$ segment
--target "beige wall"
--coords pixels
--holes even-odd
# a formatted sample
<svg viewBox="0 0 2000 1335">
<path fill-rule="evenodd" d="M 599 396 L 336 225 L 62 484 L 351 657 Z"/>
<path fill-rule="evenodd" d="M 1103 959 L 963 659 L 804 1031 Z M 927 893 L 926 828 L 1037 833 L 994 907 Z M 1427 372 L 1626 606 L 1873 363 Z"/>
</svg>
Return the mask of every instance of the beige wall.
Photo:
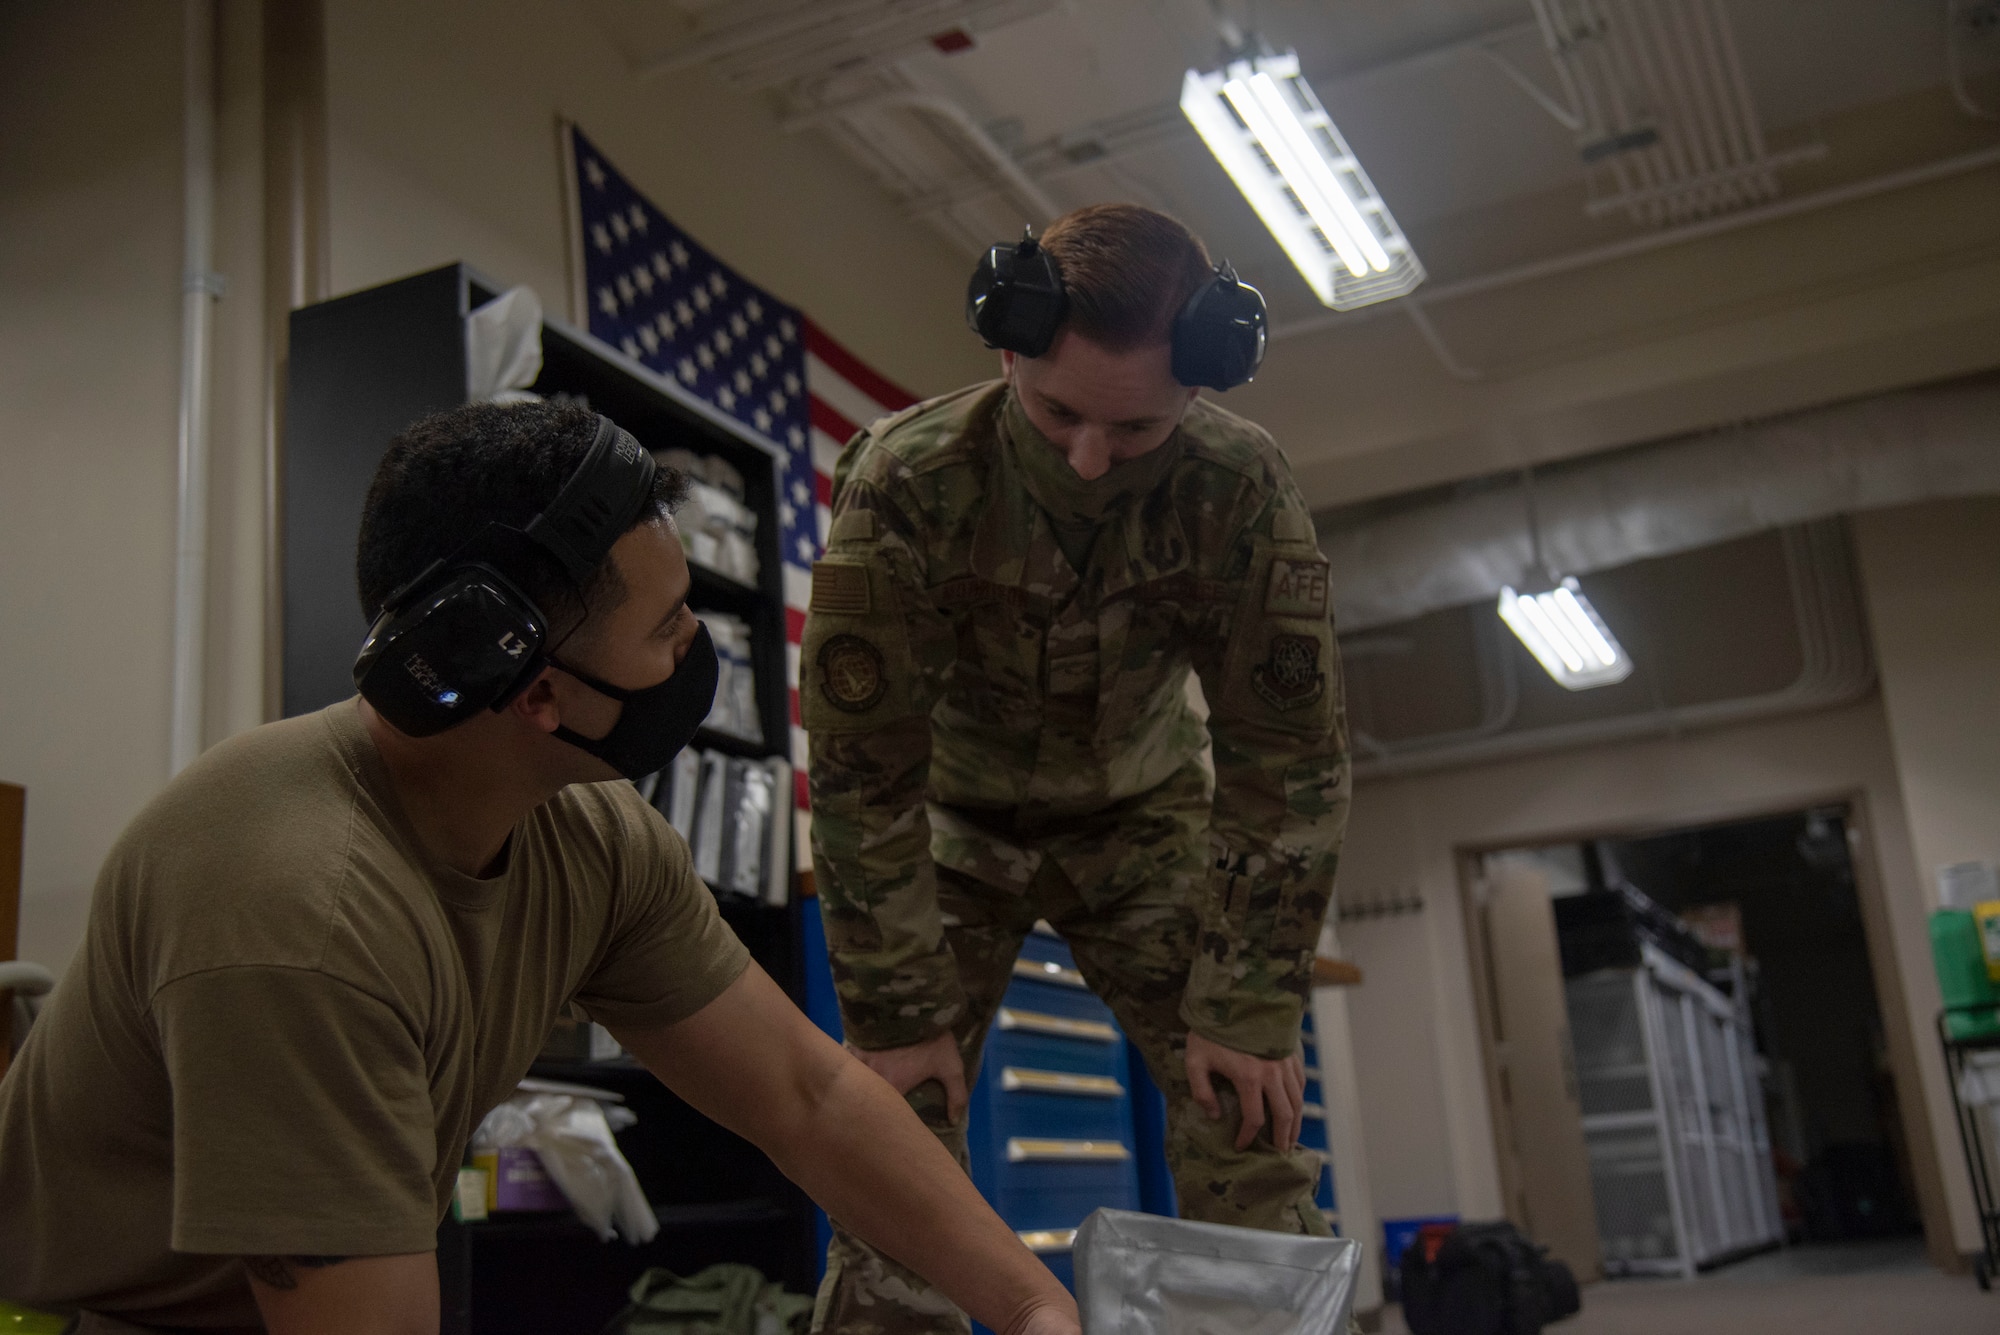
<svg viewBox="0 0 2000 1335">
<path fill-rule="evenodd" d="M 180 353 L 182 9 L 134 0 L 36 1 L 0 9 L 0 626 L 0 777 L 29 788 L 22 954 L 61 970 L 80 937 L 95 871 L 119 830 L 167 778 Z M 781 135 L 774 107 L 693 76 L 644 85 L 574 12 L 525 0 L 474 7 L 333 1 L 327 5 L 331 261 L 336 292 L 464 258 L 501 279 L 535 284 L 554 313 L 566 311 L 566 265 L 556 117 L 570 115 L 692 234 L 915 391 L 936 391 L 990 373 L 989 358 L 956 323 L 965 266 L 927 231 L 897 214 L 874 185 L 811 138 Z M 229 284 L 215 308 L 206 737 L 211 742 L 262 720 L 265 438 L 263 99 L 259 0 L 221 0 L 216 265 Z"/>
<path fill-rule="evenodd" d="M 22 955 L 61 969 L 78 937 L 98 863 L 120 827 L 167 777 L 180 300 L 181 34 L 179 6 L 127 2 L 11 4 L 0 11 L 0 626 L 0 776 L 28 787 Z"/>
<path fill-rule="evenodd" d="M 503 281 L 532 284 L 553 314 L 569 307 L 557 117 L 569 117 L 679 225 L 747 277 L 801 308 L 878 369 L 919 393 L 936 393 L 995 372 L 992 358 L 965 329 L 958 314 L 969 264 L 927 229 L 899 215 L 872 180 L 813 135 L 779 132 L 776 106 L 763 96 L 731 91 L 700 69 L 642 83 L 585 17 L 584 7 L 514 0 L 471 6 L 414 5 L 387 0 L 327 0 L 333 291 L 342 293 L 463 258 Z"/>
<path fill-rule="evenodd" d="M 1346 923 L 1342 942 L 1368 979 L 1350 1000 L 1372 1190 L 1382 1217 L 1439 1213 L 1491 1218 L 1503 1212 L 1488 1102 L 1481 1066 L 1457 863 L 1461 850 L 1551 843 L 1590 835 L 1683 826 L 1750 814 L 1794 810 L 1830 799 L 1858 798 L 1873 843 L 1859 851 L 1883 889 L 1884 921 L 1870 921 L 1873 966 L 1904 1001 L 1901 1031 L 1890 1036 L 1921 1068 L 1932 1154 L 1943 1166 L 1958 1247 L 1977 1246 L 1974 1226 L 1929 1023 L 1937 1004 L 1925 920 L 1929 901 L 1916 867 L 1890 733 L 1878 696 L 1842 709 L 1743 726 L 1358 785 L 1339 890 L 1346 902 L 1388 900 L 1415 890 L 1427 905 L 1421 914 Z"/>
<path fill-rule="evenodd" d="M 1934 905 L 1937 869 L 1963 861 L 2000 861 L 2000 499 L 1984 498 L 1896 508 L 1857 517 L 1854 528 L 1883 679 L 1883 691 L 1921 887 Z"/>
</svg>

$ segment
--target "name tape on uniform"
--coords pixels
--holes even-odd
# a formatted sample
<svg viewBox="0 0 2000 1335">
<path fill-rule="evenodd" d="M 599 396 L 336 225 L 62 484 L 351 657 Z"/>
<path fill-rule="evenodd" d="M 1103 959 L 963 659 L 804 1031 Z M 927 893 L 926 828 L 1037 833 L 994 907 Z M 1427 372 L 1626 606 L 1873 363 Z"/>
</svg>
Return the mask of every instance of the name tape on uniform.
<svg viewBox="0 0 2000 1335">
<path fill-rule="evenodd" d="M 1266 615 L 1321 617 L 1326 614 L 1329 596 L 1329 563 L 1324 559 L 1294 560 L 1276 557 L 1271 566 L 1265 604 Z"/>
</svg>

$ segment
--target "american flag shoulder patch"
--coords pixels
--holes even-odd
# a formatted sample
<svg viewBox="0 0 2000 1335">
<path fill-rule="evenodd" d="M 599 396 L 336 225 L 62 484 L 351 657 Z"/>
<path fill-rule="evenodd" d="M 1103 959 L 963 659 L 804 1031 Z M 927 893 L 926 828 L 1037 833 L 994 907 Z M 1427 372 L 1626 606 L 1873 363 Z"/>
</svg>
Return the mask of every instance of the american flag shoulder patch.
<svg viewBox="0 0 2000 1335">
<path fill-rule="evenodd" d="M 872 608 L 867 566 L 859 562 L 823 558 L 813 564 L 809 611 L 842 615 L 866 615 Z"/>
</svg>

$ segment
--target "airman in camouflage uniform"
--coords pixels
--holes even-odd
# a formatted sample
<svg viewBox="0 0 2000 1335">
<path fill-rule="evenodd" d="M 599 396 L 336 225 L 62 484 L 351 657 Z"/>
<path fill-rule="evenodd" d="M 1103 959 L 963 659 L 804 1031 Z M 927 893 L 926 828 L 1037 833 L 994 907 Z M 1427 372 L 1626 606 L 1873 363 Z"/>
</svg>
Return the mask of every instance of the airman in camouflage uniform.
<svg viewBox="0 0 2000 1335">
<path fill-rule="evenodd" d="M 809 737 L 817 889 L 848 1039 L 861 1049 L 894 1049 L 952 1032 L 970 1080 L 1023 938 L 1042 917 L 1070 941 L 1079 969 L 1139 1046 L 1169 1105 L 1169 1157 L 1185 1216 L 1319 1235 L 1328 1228 L 1311 1201 L 1321 1165 L 1309 1150 L 1276 1151 L 1268 1130 L 1246 1152 L 1235 1149 L 1236 1107 L 1212 1121 L 1192 1102 L 1181 1058 L 1189 1028 L 1235 1050 L 1273 1059 L 1294 1053 L 1348 805 L 1348 769 L 1325 563 L 1287 464 L 1265 431 L 1200 399 L 1165 444 L 1143 458 L 1143 483 L 1096 514 L 1077 514 L 1072 491 L 1049 484 L 1067 464 L 1002 382 L 923 403 L 857 434 L 838 461 L 828 553 L 815 568 L 801 661 L 801 709 Z M 965 1321 L 915 1274 L 837 1231 L 814 1328 L 853 1332 L 964 1331 Z M 932 1082 L 911 1091 L 912 1102 L 965 1163 L 964 1135 Z M 1205 726 L 1186 688 L 1192 670 L 1209 707 Z"/>
</svg>

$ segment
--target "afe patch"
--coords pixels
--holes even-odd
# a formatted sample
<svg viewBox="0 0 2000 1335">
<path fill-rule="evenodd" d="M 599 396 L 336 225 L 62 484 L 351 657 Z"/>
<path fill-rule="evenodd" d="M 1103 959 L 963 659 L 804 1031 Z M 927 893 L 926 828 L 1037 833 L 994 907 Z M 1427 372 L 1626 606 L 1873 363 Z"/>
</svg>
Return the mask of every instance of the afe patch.
<svg viewBox="0 0 2000 1335">
<path fill-rule="evenodd" d="M 1321 668 L 1321 642 L 1313 636 L 1279 632 L 1271 638 L 1267 660 L 1254 666 L 1251 673 L 1253 689 L 1274 709 L 1284 711 L 1310 706 L 1318 701 L 1325 691 L 1326 677 Z"/>
<path fill-rule="evenodd" d="M 1319 618 L 1326 615 L 1329 596 L 1329 563 L 1325 560 L 1293 560 L 1277 558 L 1272 561 L 1265 602 L 1265 614 Z"/>
<path fill-rule="evenodd" d="M 883 657 L 873 644 L 857 635 L 841 634 L 827 640 L 817 656 L 822 694 L 829 704 L 845 712 L 865 713 L 881 701 L 887 688 Z"/>
<path fill-rule="evenodd" d="M 866 615 L 872 607 L 867 566 L 856 562 L 825 559 L 813 564 L 809 611 L 843 615 Z"/>
</svg>

